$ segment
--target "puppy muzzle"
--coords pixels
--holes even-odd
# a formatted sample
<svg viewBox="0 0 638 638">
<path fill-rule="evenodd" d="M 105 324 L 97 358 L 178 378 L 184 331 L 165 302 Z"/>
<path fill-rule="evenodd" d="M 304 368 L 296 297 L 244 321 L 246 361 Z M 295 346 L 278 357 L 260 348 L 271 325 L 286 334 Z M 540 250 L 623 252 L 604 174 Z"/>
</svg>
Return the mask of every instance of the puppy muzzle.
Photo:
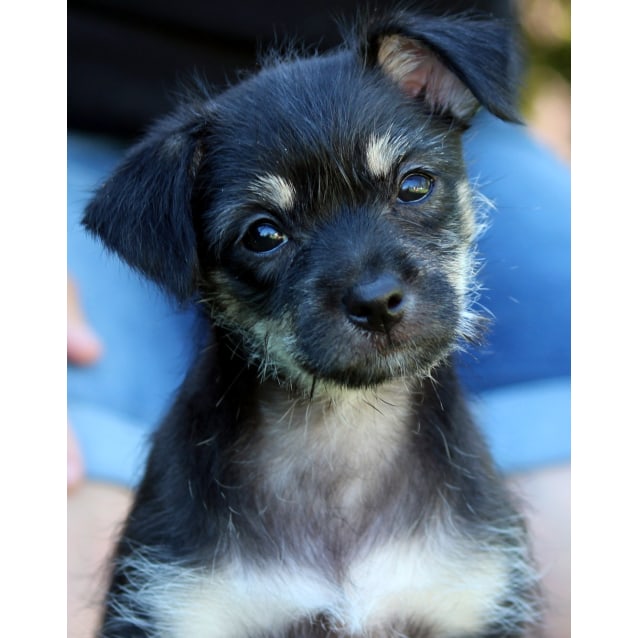
<svg viewBox="0 0 638 638">
<path fill-rule="evenodd" d="M 398 233 L 370 223 L 367 228 L 360 227 L 348 233 L 331 232 L 328 238 L 312 243 L 312 248 L 298 264 L 297 281 L 288 287 L 289 300 L 286 306 L 290 316 L 294 347 L 292 357 L 303 370 L 315 378 L 329 380 L 348 386 L 371 386 L 394 378 L 416 375 L 426 375 L 454 343 L 459 308 L 456 294 L 443 274 L 419 260 L 422 250 L 411 249 L 392 237 Z"/>
</svg>

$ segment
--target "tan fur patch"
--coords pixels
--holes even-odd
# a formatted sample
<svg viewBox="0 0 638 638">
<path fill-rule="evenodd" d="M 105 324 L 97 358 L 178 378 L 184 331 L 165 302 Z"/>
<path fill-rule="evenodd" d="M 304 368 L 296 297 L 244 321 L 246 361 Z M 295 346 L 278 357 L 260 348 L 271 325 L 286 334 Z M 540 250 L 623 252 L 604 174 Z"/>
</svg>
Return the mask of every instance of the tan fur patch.
<svg viewBox="0 0 638 638">
<path fill-rule="evenodd" d="M 266 202 L 271 204 L 273 208 L 283 211 L 290 211 L 295 207 L 296 194 L 294 186 L 287 180 L 280 176 L 272 174 L 265 174 L 258 177 L 251 186 L 252 191 Z"/>
<path fill-rule="evenodd" d="M 394 166 L 399 162 L 407 147 L 406 140 L 400 137 L 393 137 L 389 131 L 382 135 L 373 135 L 369 141 L 366 150 L 366 160 L 368 169 L 371 175 L 382 178 L 389 176 Z"/>
<path fill-rule="evenodd" d="M 476 219 L 476 214 L 474 208 L 473 194 L 470 185 L 466 180 L 457 184 L 457 196 L 459 204 L 459 208 L 462 214 L 463 231 L 463 238 L 469 243 L 475 241 L 477 237 L 477 233 L 478 229 Z"/>
</svg>

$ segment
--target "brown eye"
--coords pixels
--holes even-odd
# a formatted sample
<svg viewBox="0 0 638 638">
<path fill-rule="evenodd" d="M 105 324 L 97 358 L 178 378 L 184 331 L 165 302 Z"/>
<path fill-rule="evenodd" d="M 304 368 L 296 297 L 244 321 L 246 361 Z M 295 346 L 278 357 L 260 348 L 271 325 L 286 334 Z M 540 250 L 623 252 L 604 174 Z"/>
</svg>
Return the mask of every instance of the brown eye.
<svg viewBox="0 0 638 638">
<path fill-rule="evenodd" d="M 260 220 L 251 225 L 242 239 L 244 246 L 253 252 L 260 253 L 267 253 L 275 250 L 287 242 L 288 240 L 287 236 L 268 220 Z"/>
<path fill-rule="evenodd" d="M 404 178 L 400 184 L 397 197 L 400 202 L 407 203 L 412 203 L 420 201 L 429 196 L 432 191 L 434 184 L 434 179 L 427 175 L 422 173 L 411 173 Z"/>
</svg>

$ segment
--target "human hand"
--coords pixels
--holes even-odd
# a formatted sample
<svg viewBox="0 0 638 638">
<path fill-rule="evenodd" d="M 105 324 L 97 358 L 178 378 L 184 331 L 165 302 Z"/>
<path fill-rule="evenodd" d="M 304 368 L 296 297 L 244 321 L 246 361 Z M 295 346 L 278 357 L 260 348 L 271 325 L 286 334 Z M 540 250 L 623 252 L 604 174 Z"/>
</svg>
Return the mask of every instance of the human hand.
<svg viewBox="0 0 638 638">
<path fill-rule="evenodd" d="M 68 276 L 67 287 L 67 361 L 77 365 L 89 365 L 98 359 L 102 351 L 101 343 L 89 325 L 82 310 L 76 285 Z M 71 491 L 81 483 L 84 475 L 84 467 L 80 450 L 70 424 L 67 424 L 67 490 Z"/>
<path fill-rule="evenodd" d="M 81 365 L 91 364 L 99 358 L 102 348 L 100 341 L 88 323 L 82 310 L 77 287 L 69 275 L 67 283 L 67 360 L 74 364 Z"/>
</svg>

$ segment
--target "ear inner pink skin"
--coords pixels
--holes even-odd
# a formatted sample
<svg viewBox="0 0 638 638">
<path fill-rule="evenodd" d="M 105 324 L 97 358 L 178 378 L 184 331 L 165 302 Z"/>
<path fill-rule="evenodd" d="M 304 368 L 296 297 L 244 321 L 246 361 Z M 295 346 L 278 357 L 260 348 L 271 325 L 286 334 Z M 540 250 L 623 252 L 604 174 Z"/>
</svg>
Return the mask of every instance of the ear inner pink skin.
<svg viewBox="0 0 638 638">
<path fill-rule="evenodd" d="M 409 97 L 415 98 L 421 94 L 425 95 L 424 99 L 439 111 L 448 112 L 460 119 L 470 118 L 478 107 L 478 102 L 464 84 L 442 63 L 437 55 L 428 48 L 406 37 L 396 35 L 384 38 L 379 49 L 378 57 L 380 66 L 390 78 L 394 80 Z"/>
</svg>

